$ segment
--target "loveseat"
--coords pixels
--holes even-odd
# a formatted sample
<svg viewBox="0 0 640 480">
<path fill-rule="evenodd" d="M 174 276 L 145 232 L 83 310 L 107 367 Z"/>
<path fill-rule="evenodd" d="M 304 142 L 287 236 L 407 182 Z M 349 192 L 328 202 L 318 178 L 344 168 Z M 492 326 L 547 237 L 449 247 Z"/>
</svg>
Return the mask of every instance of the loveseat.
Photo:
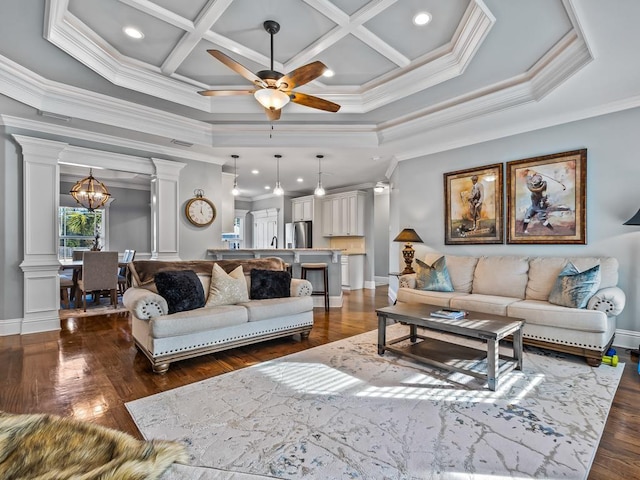
<svg viewBox="0 0 640 480">
<path fill-rule="evenodd" d="M 483 256 L 479 257 L 444 255 L 437 253 L 428 253 L 422 262 L 417 262 L 416 273 L 400 276 L 397 301 L 423 303 L 452 308 L 524 319 L 523 338 L 524 343 L 558 351 L 584 356 L 590 366 L 600 365 L 603 355 L 612 344 L 616 328 L 616 316 L 622 312 L 625 304 L 625 294 L 618 286 L 618 261 L 611 257 L 570 257 Z M 569 307 L 550 302 L 550 298 L 557 303 L 559 275 L 571 270 L 569 262 L 580 272 L 597 272 L 592 296 L 583 299 L 584 308 Z M 437 264 L 446 266 L 446 272 L 439 272 L 440 276 L 448 274 L 453 291 L 438 291 L 416 288 L 424 285 L 425 268 L 427 275 Z"/>
<path fill-rule="evenodd" d="M 130 266 L 131 287 L 124 292 L 123 302 L 131 314 L 133 336 L 137 347 L 150 361 L 155 373 L 165 373 L 172 362 L 266 340 L 298 334 L 303 338 L 307 338 L 313 325 L 312 287 L 309 281 L 290 278 L 281 259 L 273 258 L 230 260 L 157 261 L 147 260 L 134 261 Z M 271 288 L 289 289 L 269 299 Z M 202 306 L 200 295 L 204 295 L 204 306 L 191 307 L 189 301 Z M 270 282 L 256 284 L 256 279 L 264 281 Z M 250 291 L 254 298 L 248 298 Z"/>
</svg>

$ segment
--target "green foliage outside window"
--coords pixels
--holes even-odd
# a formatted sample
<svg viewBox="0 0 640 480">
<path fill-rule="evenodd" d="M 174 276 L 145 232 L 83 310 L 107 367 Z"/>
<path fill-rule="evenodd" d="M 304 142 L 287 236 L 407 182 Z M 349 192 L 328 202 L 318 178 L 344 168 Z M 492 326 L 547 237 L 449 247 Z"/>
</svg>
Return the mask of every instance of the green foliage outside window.
<svg viewBox="0 0 640 480">
<path fill-rule="evenodd" d="M 72 252 L 75 250 L 82 250 L 101 249 L 100 239 L 103 234 L 103 222 L 104 210 L 96 210 L 92 212 L 84 208 L 72 207 L 59 207 L 59 258 L 72 258 Z"/>
</svg>

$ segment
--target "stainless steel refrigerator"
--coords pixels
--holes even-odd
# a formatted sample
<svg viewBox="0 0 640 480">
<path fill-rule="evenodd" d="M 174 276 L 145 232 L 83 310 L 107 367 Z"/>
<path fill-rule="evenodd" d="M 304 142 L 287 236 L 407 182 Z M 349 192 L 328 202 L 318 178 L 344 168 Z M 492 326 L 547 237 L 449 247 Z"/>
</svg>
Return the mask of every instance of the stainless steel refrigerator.
<svg viewBox="0 0 640 480">
<path fill-rule="evenodd" d="M 287 248 L 312 248 L 312 221 L 300 221 L 285 225 L 285 229 L 286 235 L 285 244 Z M 289 236 L 289 231 L 290 233 L 290 239 Z"/>
</svg>

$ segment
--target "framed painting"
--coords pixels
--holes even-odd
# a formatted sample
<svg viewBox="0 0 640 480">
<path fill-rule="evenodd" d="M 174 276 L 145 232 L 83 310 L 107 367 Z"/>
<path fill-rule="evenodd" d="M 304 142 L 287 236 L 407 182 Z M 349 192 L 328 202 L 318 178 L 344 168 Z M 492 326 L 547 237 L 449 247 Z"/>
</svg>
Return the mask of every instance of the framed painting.
<svg viewBox="0 0 640 480">
<path fill-rule="evenodd" d="M 507 163 L 507 243 L 516 244 L 586 244 L 586 171 L 587 149 L 572 151 L 514 161 Z"/>
<path fill-rule="evenodd" d="M 471 169 L 456 171 L 444 174 L 445 210 L 445 244 L 449 245 L 462 244 L 503 244 L 503 167 L 501 163 Z"/>
</svg>

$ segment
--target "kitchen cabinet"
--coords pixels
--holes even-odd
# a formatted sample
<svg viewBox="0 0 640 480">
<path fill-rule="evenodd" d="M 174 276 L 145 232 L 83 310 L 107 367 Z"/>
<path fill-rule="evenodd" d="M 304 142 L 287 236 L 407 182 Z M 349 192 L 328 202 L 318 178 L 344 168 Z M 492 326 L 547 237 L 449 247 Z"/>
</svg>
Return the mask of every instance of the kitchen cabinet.
<svg viewBox="0 0 640 480">
<path fill-rule="evenodd" d="M 329 195 L 323 200 L 322 209 L 322 226 L 323 236 L 327 237 L 336 236 L 364 236 L 364 216 L 365 192 L 353 191 L 339 194 Z"/>
<path fill-rule="evenodd" d="M 292 204 L 292 222 L 303 221 L 313 221 L 314 200 L 314 196 L 308 196 L 304 197 L 301 197 L 291 200 Z"/>
<path fill-rule="evenodd" d="M 364 255 L 360 254 L 356 254 L 354 255 L 342 255 L 341 260 L 342 288 L 346 290 L 356 290 L 364 288 Z"/>
</svg>

